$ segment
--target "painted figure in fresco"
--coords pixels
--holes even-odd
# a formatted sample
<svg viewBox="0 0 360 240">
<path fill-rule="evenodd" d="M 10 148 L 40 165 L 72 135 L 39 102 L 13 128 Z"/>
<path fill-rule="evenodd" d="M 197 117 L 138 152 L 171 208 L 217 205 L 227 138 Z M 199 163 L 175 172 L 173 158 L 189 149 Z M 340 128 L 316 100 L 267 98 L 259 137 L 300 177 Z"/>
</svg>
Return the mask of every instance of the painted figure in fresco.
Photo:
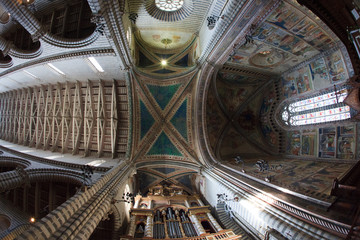
<svg viewBox="0 0 360 240">
<path fill-rule="evenodd" d="M 346 73 L 345 69 L 340 52 L 336 52 L 326 59 L 328 60 L 328 62 L 329 72 L 331 76 L 331 80 L 334 82 L 335 82 L 347 79 L 346 78 Z"/>
<path fill-rule="evenodd" d="M 282 38 L 279 44 L 279 47 L 284 50 L 286 51 L 290 51 L 291 49 L 291 45 L 295 45 L 293 44 L 298 42 L 298 41 L 294 36 L 290 35 L 287 35 L 283 38 Z"/>
<path fill-rule="evenodd" d="M 300 140 L 300 132 L 298 131 L 293 131 L 295 132 L 290 132 L 288 137 L 290 138 L 290 142 L 288 147 L 290 152 L 290 154 L 297 155 L 301 154 L 300 153 L 300 149 L 301 145 Z"/>
<path fill-rule="evenodd" d="M 339 148 L 338 150 L 342 158 L 348 159 L 352 159 L 354 156 L 352 144 L 353 143 L 353 139 L 351 136 L 350 138 L 344 137 L 340 137 L 339 140 Z"/>
<path fill-rule="evenodd" d="M 232 61 L 230 62 L 237 63 L 242 63 L 245 58 L 245 57 L 239 55 L 236 55 L 232 56 L 230 60 Z"/>
<path fill-rule="evenodd" d="M 263 134 L 268 141 L 269 139 L 270 144 L 275 145 L 277 144 L 277 136 L 276 134 L 270 126 L 266 125 L 262 125 L 261 129 L 263 133 Z"/>
<path fill-rule="evenodd" d="M 323 150 L 331 152 L 334 152 L 335 150 L 334 140 L 335 136 L 331 134 L 325 134 L 327 135 L 322 135 L 321 143 L 322 149 Z"/>
</svg>

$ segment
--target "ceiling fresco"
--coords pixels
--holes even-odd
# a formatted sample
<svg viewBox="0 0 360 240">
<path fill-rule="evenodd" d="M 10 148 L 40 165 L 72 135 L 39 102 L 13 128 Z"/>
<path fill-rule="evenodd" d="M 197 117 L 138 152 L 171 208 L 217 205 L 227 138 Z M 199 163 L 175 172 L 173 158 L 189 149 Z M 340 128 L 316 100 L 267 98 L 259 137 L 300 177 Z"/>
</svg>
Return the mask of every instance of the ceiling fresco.
<svg viewBox="0 0 360 240">
<path fill-rule="evenodd" d="M 233 156 L 239 155 L 246 156 L 263 155 L 270 152 L 265 150 L 273 148 L 278 149 L 279 143 L 279 135 L 273 130 L 273 126 L 269 124 L 261 128 L 260 122 L 261 118 L 267 118 L 267 115 L 272 107 L 272 103 L 277 97 L 269 94 L 264 104 L 264 92 L 266 95 L 269 89 L 273 89 L 273 84 L 268 85 L 271 80 L 272 76 L 258 73 L 252 73 L 248 71 L 244 71 L 226 66 L 216 74 L 210 86 L 210 90 L 208 94 L 206 115 L 208 139 L 214 153 L 219 159 L 224 159 Z M 272 143 L 268 140 L 268 136 L 272 136 Z M 264 109 L 260 113 L 262 105 L 264 105 Z"/>
<path fill-rule="evenodd" d="M 171 49 L 187 45 L 188 41 L 192 38 L 194 33 L 198 33 L 206 16 L 211 3 L 211 1 L 205 0 L 187 0 L 184 5 L 179 11 L 171 12 L 162 11 L 155 6 L 155 1 L 133 0 L 131 1 L 127 1 L 127 9 L 129 13 L 137 13 L 137 17 L 134 23 L 136 31 L 139 31 L 142 39 L 141 41 L 146 44 L 155 48 L 159 48 L 163 49 L 166 45 L 161 42 L 165 39 L 171 40 L 171 43 L 167 44 L 167 48 Z M 126 15 L 127 18 L 130 15 Z"/>
<path fill-rule="evenodd" d="M 230 158 L 237 156 L 248 158 L 257 157 L 267 155 L 260 149 L 253 144 L 248 141 L 248 139 L 232 126 L 230 126 L 223 135 L 220 142 L 217 154 L 220 158 L 219 159 L 226 160 Z"/>
<path fill-rule="evenodd" d="M 318 54 L 330 49 L 335 46 L 339 39 L 334 35 L 330 31 L 323 23 L 308 10 L 302 7 L 294 1 L 285 1 L 280 4 L 252 34 L 253 42 L 234 49 L 227 62 L 256 68 L 266 69 L 273 72 L 281 73 Z"/>
<path fill-rule="evenodd" d="M 171 165 L 163 165 L 157 167 L 155 166 L 151 168 L 142 168 L 137 170 L 138 181 L 138 185 L 142 194 L 146 194 L 149 188 L 162 182 L 165 182 L 169 184 L 173 184 L 182 186 L 190 194 L 196 191 L 194 185 L 197 172 L 195 171 L 179 167 L 175 167 Z"/>
<path fill-rule="evenodd" d="M 192 33 L 173 31 L 146 30 L 142 30 L 140 33 L 141 39 L 151 46 L 152 48 L 165 49 L 169 50 L 170 49 L 182 48 L 188 46 L 194 36 Z"/>
<path fill-rule="evenodd" d="M 166 160 L 170 159 L 194 163 L 198 162 L 193 147 L 193 127 L 190 122 L 193 117 L 192 106 L 193 108 L 193 87 L 197 77 L 197 72 L 195 71 L 182 77 L 176 78 L 169 80 L 156 80 L 151 78 L 141 77 L 135 73 L 134 77 L 136 95 L 134 97 L 135 103 L 135 120 L 134 147 L 135 151 L 134 154 L 136 161 L 161 160 Z"/>
<path fill-rule="evenodd" d="M 266 89 L 256 96 L 252 98 L 248 105 L 241 111 L 239 111 L 234 119 L 236 124 L 235 126 L 242 135 L 246 137 L 247 141 L 251 143 L 259 149 L 269 154 L 270 153 L 275 154 L 279 152 L 279 134 L 274 130 L 274 125 L 268 124 L 263 124 L 261 121 L 264 116 L 262 111 L 262 107 L 264 102 L 264 96 L 268 95 L 272 88 L 272 85 L 268 85 Z"/>
<path fill-rule="evenodd" d="M 199 39 L 192 35 L 185 43 L 185 45 L 179 41 L 179 44 L 175 43 L 173 37 L 180 37 L 178 36 L 174 36 L 167 38 L 159 39 L 159 47 L 153 45 L 151 46 L 143 42 L 138 32 L 135 36 L 136 47 L 134 52 L 136 61 L 137 69 L 142 72 L 155 77 L 164 78 L 168 78 L 172 76 L 177 76 L 188 72 L 195 68 L 195 63 L 199 56 Z"/>
</svg>

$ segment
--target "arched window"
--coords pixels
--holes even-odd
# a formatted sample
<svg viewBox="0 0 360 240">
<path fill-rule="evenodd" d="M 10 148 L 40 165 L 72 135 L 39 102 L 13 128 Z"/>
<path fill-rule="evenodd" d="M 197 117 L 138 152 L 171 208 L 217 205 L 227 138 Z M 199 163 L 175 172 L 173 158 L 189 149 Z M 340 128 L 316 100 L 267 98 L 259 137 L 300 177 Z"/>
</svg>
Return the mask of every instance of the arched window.
<svg viewBox="0 0 360 240">
<path fill-rule="evenodd" d="M 350 111 L 350 107 L 343 102 L 346 97 L 348 93 L 348 88 L 344 86 L 337 90 L 334 85 L 334 89 L 327 92 L 320 93 L 320 94 L 293 102 L 283 107 L 283 110 L 281 114 L 281 117 L 284 123 L 288 126 L 300 126 L 304 125 L 324 123 L 348 119 L 351 117 Z"/>
</svg>

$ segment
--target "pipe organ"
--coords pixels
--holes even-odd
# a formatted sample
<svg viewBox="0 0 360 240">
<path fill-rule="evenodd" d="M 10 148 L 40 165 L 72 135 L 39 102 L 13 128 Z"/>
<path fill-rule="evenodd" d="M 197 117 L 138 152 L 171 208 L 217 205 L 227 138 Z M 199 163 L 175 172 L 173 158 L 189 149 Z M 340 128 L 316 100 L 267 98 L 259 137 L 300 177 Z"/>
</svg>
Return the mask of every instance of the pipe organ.
<svg viewBox="0 0 360 240">
<path fill-rule="evenodd" d="M 121 240 L 146 238 L 147 239 L 184 239 L 188 238 L 195 239 L 203 239 L 213 235 L 214 239 L 237 239 L 237 236 L 230 230 L 223 230 L 211 214 L 209 206 L 204 205 L 197 194 L 193 194 L 189 195 L 182 187 L 175 185 L 159 184 L 149 189 L 148 196 L 144 197 L 138 194 L 135 198 L 135 202 L 131 210 L 131 219 L 129 229 L 127 236 L 123 236 Z"/>
</svg>

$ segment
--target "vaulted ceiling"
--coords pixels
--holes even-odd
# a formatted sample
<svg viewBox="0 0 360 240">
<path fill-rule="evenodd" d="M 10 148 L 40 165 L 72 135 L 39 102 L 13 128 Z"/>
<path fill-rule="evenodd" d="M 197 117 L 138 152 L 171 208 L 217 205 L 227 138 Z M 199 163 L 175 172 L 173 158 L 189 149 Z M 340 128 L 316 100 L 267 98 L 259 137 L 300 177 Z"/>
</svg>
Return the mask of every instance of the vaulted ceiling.
<svg viewBox="0 0 360 240">
<path fill-rule="evenodd" d="M 194 190 L 190 182 L 194 180 L 194 175 L 205 162 L 199 151 L 199 141 L 206 137 L 208 150 L 219 160 L 228 159 L 237 154 L 247 157 L 279 154 L 284 152 L 284 137 L 273 120 L 275 106 L 283 96 L 281 76 L 325 54 L 341 44 L 339 40 L 319 18 L 293 0 L 279 1 L 265 1 L 185 0 L 183 6 L 177 11 L 171 13 L 157 8 L 154 0 L 110 1 L 101 0 L 95 1 L 36 0 L 31 4 L 11 13 L 9 22 L 0 23 L 0 92 L 49 84 L 94 80 L 126 80 L 128 88 L 128 138 L 119 139 L 126 148 L 127 156 L 133 159 L 141 175 L 146 181 L 140 183 L 141 191 L 165 179 L 185 186 L 188 191 Z M 94 56 L 105 71 L 98 71 L 89 60 L 89 56 Z M 0 12 L 12 5 L 21 4 L 6 0 L 1 5 Z M 109 129 L 104 127 L 106 134 L 105 142 L 114 137 Z M 111 127 L 118 119 L 112 115 L 108 120 Z M 198 135 L 199 125 L 204 128 L 205 136 Z M 109 86 L 105 99 L 109 100 L 112 96 Z M 57 72 L 48 63 L 60 69 L 62 73 Z M 166 64 L 161 64 L 161 60 L 166 60 Z M 105 106 L 110 113 L 110 106 Z"/>
</svg>

